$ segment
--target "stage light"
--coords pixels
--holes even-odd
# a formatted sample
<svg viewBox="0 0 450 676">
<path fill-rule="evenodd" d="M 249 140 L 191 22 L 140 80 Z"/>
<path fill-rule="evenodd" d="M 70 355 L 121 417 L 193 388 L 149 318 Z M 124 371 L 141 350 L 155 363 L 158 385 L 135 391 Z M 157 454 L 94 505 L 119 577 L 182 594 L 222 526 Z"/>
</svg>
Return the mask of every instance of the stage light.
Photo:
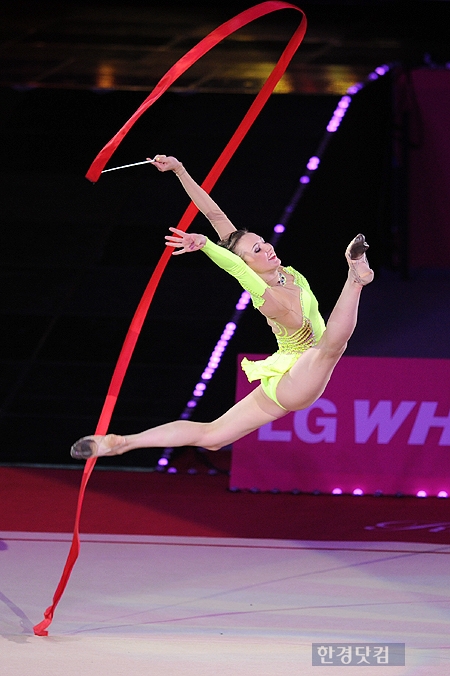
<svg viewBox="0 0 450 676">
<path fill-rule="evenodd" d="M 388 65 L 384 64 L 384 65 L 377 67 L 375 70 L 376 73 L 381 76 L 385 75 L 390 69 Z"/>
<path fill-rule="evenodd" d="M 338 104 L 338 108 L 343 108 L 347 109 L 349 106 L 351 102 L 351 97 L 346 95 L 341 98 Z"/>
<path fill-rule="evenodd" d="M 360 496 L 364 494 L 362 489 L 358 488 L 357 488 L 353 490 L 353 495 L 358 496 Z"/>
<path fill-rule="evenodd" d="M 442 490 L 443 491 L 439 491 L 437 495 L 438 498 L 446 498 L 448 497 L 448 493 L 447 492 Z"/>
<path fill-rule="evenodd" d="M 310 178 L 307 176 L 305 175 L 300 178 L 300 183 L 304 184 L 308 184 L 310 182 Z"/>
<path fill-rule="evenodd" d="M 169 461 L 166 457 L 162 457 L 158 460 L 158 464 L 160 467 L 164 467 L 168 465 Z"/>
<path fill-rule="evenodd" d="M 283 233 L 285 230 L 285 226 L 280 223 L 274 227 L 274 231 L 279 234 Z"/>
<path fill-rule="evenodd" d="M 335 488 L 332 490 L 332 494 L 335 495 L 341 495 L 343 492 L 341 488 Z"/>
<path fill-rule="evenodd" d="M 174 467 L 169 467 L 167 471 L 167 473 L 172 474 L 173 474 L 177 473 L 177 469 Z"/>
<path fill-rule="evenodd" d="M 219 363 L 221 359 L 221 357 L 217 356 L 211 356 L 211 357 L 208 363 L 208 367 L 215 368 Z"/>
<path fill-rule="evenodd" d="M 348 88 L 347 93 L 353 95 L 357 93 L 363 86 L 363 84 L 361 83 L 357 83 Z"/>
<path fill-rule="evenodd" d="M 311 171 L 313 171 L 317 169 L 320 163 L 320 159 L 316 156 L 312 156 L 309 160 L 307 164 L 307 168 Z"/>
<path fill-rule="evenodd" d="M 419 490 L 416 495 L 416 497 L 423 498 L 427 497 L 427 493 L 423 490 Z"/>
</svg>

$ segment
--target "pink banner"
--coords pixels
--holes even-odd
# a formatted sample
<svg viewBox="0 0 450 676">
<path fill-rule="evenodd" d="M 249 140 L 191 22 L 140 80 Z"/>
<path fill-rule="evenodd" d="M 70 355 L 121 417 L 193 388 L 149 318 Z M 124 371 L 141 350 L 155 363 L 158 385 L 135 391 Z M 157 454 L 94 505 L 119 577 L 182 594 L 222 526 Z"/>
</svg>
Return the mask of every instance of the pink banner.
<svg viewBox="0 0 450 676">
<path fill-rule="evenodd" d="M 249 489 L 331 493 L 335 489 L 341 489 L 343 493 L 352 493 L 359 488 L 364 493 L 417 495 L 419 491 L 436 496 L 443 490 L 450 494 L 450 360 L 387 358 L 342 357 L 322 397 L 308 409 L 291 413 L 234 443 L 233 448 L 230 487 Z M 253 389 L 239 367 L 236 394 L 239 400 Z M 265 358 L 265 355 L 245 355 L 251 359 Z"/>
</svg>

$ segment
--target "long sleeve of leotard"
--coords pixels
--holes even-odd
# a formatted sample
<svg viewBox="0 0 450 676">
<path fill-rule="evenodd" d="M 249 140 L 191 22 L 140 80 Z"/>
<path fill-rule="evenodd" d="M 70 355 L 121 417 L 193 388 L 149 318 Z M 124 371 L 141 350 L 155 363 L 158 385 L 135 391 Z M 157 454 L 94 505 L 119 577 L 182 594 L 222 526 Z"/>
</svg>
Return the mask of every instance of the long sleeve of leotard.
<svg viewBox="0 0 450 676">
<path fill-rule="evenodd" d="M 185 190 L 195 205 L 211 223 L 221 239 L 224 238 L 236 229 L 226 215 L 209 195 L 193 179 L 181 164 L 181 168 L 175 172 Z"/>
<path fill-rule="evenodd" d="M 215 263 L 231 275 L 236 278 L 243 288 L 250 293 L 254 305 L 258 307 L 262 305 L 264 301 L 262 297 L 268 286 L 261 277 L 248 266 L 239 256 L 228 250 L 213 243 L 207 237 L 205 246 L 201 250 Z"/>
</svg>

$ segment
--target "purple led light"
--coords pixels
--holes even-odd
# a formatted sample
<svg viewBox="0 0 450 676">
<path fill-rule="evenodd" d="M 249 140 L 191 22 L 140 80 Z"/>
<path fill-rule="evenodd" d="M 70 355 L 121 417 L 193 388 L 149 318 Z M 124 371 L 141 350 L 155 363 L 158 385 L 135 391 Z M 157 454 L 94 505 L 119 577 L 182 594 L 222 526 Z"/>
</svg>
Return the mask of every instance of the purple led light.
<svg viewBox="0 0 450 676">
<path fill-rule="evenodd" d="M 169 462 L 167 458 L 163 457 L 158 460 L 158 465 L 162 467 L 163 466 L 167 466 Z"/>
<path fill-rule="evenodd" d="M 193 400 L 191 400 L 187 402 L 187 407 L 190 408 L 194 408 L 197 404 L 197 402 Z"/>
<path fill-rule="evenodd" d="M 246 307 L 250 300 L 250 296 L 248 292 L 244 292 L 241 296 L 236 306 L 237 311 L 238 310 L 245 310 Z"/>
<path fill-rule="evenodd" d="M 381 76 L 386 74 L 389 70 L 389 66 L 387 65 L 384 65 L 377 67 L 375 70 L 376 73 Z"/>
<path fill-rule="evenodd" d="M 373 72 L 368 75 L 368 80 L 372 80 L 371 81 L 378 79 L 379 76 L 377 72 Z"/>
<path fill-rule="evenodd" d="M 218 365 L 220 362 L 221 358 L 217 357 L 211 357 L 208 363 L 208 367 L 215 369 Z"/>
<path fill-rule="evenodd" d="M 202 379 L 205 380 L 210 380 L 212 377 L 211 373 L 206 373 L 206 370 L 202 375 Z"/>
<path fill-rule="evenodd" d="M 358 496 L 364 495 L 363 494 L 363 490 L 359 488 L 357 488 L 353 490 L 353 495 Z"/>
<path fill-rule="evenodd" d="M 279 233 L 283 233 L 285 230 L 285 226 L 281 224 L 277 224 L 274 228 L 274 232 Z"/>
<path fill-rule="evenodd" d="M 437 495 L 438 498 L 448 498 L 448 493 L 446 491 L 442 490 L 443 491 L 439 491 Z"/>
<path fill-rule="evenodd" d="M 355 94 L 364 86 L 360 83 L 355 83 L 357 84 L 353 85 L 347 89 L 347 93 L 350 94 Z"/>
<path fill-rule="evenodd" d="M 173 474 L 177 473 L 177 469 L 174 467 L 170 467 L 169 469 L 168 467 L 167 473 Z"/>
<path fill-rule="evenodd" d="M 343 492 L 341 488 L 335 488 L 332 490 L 332 494 L 337 495 L 341 495 Z"/>
<path fill-rule="evenodd" d="M 306 184 L 310 182 L 310 178 L 307 176 L 305 175 L 300 178 L 299 182 L 303 184 Z"/>
<path fill-rule="evenodd" d="M 320 159 L 316 156 L 312 156 L 309 160 L 307 164 L 307 168 L 311 171 L 313 171 L 317 169 L 320 163 Z"/>
<path fill-rule="evenodd" d="M 193 396 L 198 397 L 199 397 L 203 396 L 204 392 L 205 391 L 195 389 L 193 392 Z"/>
<path fill-rule="evenodd" d="M 201 383 L 197 383 L 196 388 L 198 390 L 204 390 L 206 389 L 206 385 L 205 384 L 200 382 Z"/>
<path fill-rule="evenodd" d="M 416 495 L 417 497 L 422 498 L 426 498 L 427 496 L 427 495 L 426 491 L 422 490 L 419 490 Z"/>
<path fill-rule="evenodd" d="M 339 108 L 343 108 L 346 109 L 348 108 L 351 102 L 351 97 L 349 96 L 343 96 L 339 102 L 338 105 Z"/>
</svg>

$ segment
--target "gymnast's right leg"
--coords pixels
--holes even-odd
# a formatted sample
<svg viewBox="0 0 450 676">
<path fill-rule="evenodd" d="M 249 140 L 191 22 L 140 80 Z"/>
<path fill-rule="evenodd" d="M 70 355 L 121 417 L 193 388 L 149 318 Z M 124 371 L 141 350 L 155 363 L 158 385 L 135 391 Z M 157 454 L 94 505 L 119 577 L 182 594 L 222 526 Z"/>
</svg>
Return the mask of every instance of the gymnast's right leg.
<svg viewBox="0 0 450 676">
<path fill-rule="evenodd" d="M 71 457 L 78 459 L 85 459 L 93 457 L 120 455 L 137 448 L 195 446 L 206 448 L 210 450 L 217 450 L 256 430 L 263 425 L 286 415 L 287 411 L 279 406 L 266 395 L 259 386 L 219 418 L 208 423 L 180 420 L 167 423 L 147 430 L 137 434 L 122 436 L 113 434 L 88 436 L 77 441 L 71 448 Z"/>
</svg>

